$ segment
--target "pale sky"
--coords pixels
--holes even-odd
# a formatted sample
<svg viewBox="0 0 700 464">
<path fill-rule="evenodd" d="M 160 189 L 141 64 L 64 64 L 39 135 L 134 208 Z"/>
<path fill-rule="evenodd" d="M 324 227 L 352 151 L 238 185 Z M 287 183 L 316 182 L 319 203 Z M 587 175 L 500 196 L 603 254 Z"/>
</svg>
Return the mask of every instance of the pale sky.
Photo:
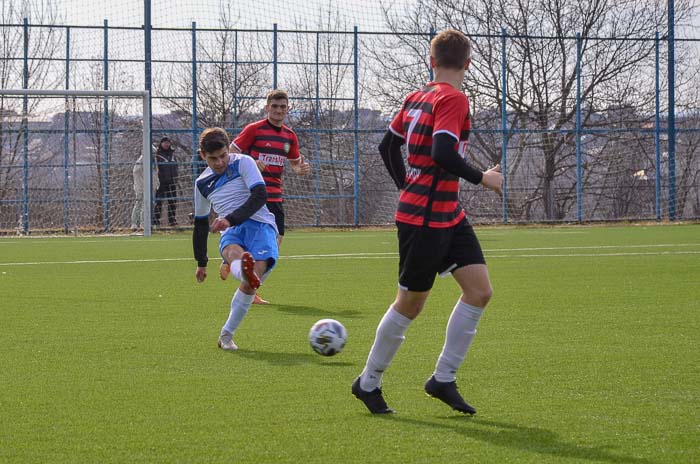
<svg viewBox="0 0 700 464">
<path fill-rule="evenodd" d="M 252 28 L 256 27 L 270 29 L 275 22 L 280 29 L 295 29 L 297 24 L 307 24 L 310 29 L 317 24 L 321 12 L 327 16 L 330 8 L 350 30 L 355 25 L 364 30 L 384 30 L 381 3 L 398 8 L 415 3 L 415 0 L 393 0 L 381 2 L 376 0 L 297 0 L 273 1 L 268 0 L 246 1 L 235 1 L 230 0 L 223 2 L 230 4 L 233 12 L 239 19 L 235 25 L 240 28 Z M 79 25 L 101 25 L 107 18 L 112 26 L 139 26 L 143 23 L 144 0 L 92 0 L 88 9 L 85 0 L 61 0 L 57 4 L 67 23 Z M 196 21 L 199 27 L 216 27 L 220 12 L 222 2 L 218 0 L 151 0 L 152 21 L 153 27 L 190 27 L 192 21 Z"/>
<path fill-rule="evenodd" d="M 355 25 L 365 30 L 384 30 L 384 22 L 381 5 L 388 5 L 393 12 L 399 12 L 407 6 L 414 5 L 417 0 L 285 0 L 284 2 L 268 0 L 245 1 L 223 0 L 151 0 L 152 18 L 153 25 L 157 27 L 189 27 L 194 19 L 202 27 L 215 27 L 222 3 L 229 4 L 239 19 L 238 23 L 239 27 L 261 27 L 275 23 L 281 28 L 292 29 L 298 22 L 310 24 L 318 23 L 320 11 L 327 15 L 329 10 L 339 15 L 350 29 Z M 143 23 L 144 0 L 91 0 L 87 9 L 85 0 L 60 0 L 55 3 L 68 24 L 83 25 L 99 25 L 107 18 L 114 26 L 139 26 Z M 681 32 L 686 37 L 700 37 L 700 14 L 691 26 Z M 691 0 L 691 4 L 700 10 L 700 0 Z"/>
</svg>

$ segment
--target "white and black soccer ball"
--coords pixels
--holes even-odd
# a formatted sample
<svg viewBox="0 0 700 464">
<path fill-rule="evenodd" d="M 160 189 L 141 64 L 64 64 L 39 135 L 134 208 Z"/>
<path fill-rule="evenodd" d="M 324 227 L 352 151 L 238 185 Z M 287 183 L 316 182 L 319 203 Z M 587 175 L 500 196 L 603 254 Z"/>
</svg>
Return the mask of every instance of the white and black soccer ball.
<svg viewBox="0 0 700 464">
<path fill-rule="evenodd" d="M 333 356 L 341 352 L 347 340 L 347 332 L 345 328 L 339 321 L 332 319 L 321 319 L 314 324 L 311 328 L 308 337 L 310 345 L 314 351 L 323 356 Z"/>
</svg>

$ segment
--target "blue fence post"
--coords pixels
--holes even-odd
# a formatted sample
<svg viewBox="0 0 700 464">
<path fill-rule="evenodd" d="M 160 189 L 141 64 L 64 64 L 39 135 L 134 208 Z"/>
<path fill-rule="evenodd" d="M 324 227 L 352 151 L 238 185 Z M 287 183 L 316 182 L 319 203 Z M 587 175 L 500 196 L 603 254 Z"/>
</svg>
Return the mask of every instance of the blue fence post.
<svg viewBox="0 0 700 464">
<path fill-rule="evenodd" d="M 28 184 L 29 180 L 29 140 L 28 109 L 28 96 L 24 94 L 23 99 L 22 133 L 23 135 L 23 181 L 22 186 L 23 192 L 23 209 L 22 216 L 23 230 L 24 234 L 29 234 L 29 197 L 28 192 L 29 188 Z M 29 69 L 28 63 L 29 45 L 29 33 L 28 18 L 24 18 L 23 23 L 23 89 L 28 89 Z"/>
<path fill-rule="evenodd" d="M 197 105 L 198 91 L 197 64 L 197 55 L 196 22 L 192 21 L 192 26 L 192 72 L 192 111 L 191 120 L 192 140 L 191 144 L 192 150 L 192 168 L 193 182 L 198 176 L 198 163 L 199 159 L 198 152 L 198 109 Z"/>
<path fill-rule="evenodd" d="M 69 97 L 65 96 L 64 128 L 64 135 L 63 146 L 64 156 L 63 160 L 64 176 L 63 195 L 64 193 L 64 210 L 63 214 L 64 224 L 64 233 L 67 234 L 69 230 L 69 209 L 71 200 L 71 196 L 69 180 L 70 175 L 69 166 L 69 119 L 70 115 L 69 106 Z M 65 73 L 65 88 L 67 91 L 70 87 L 70 27 L 66 26 L 66 50 Z"/>
<path fill-rule="evenodd" d="M 655 139 L 655 209 L 657 221 L 661 220 L 661 154 L 660 131 L 660 46 L 659 33 L 657 30 L 655 37 L 655 129 L 654 133 Z"/>
<path fill-rule="evenodd" d="M 234 33 L 234 62 L 233 91 L 233 107 L 232 124 L 234 131 L 237 127 L 237 122 L 238 100 L 238 32 L 237 29 Z"/>
<path fill-rule="evenodd" d="M 149 129 L 148 140 L 152 143 L 153 137 L 152 133 L 153 129 L 152 118 L 152 47 L 151 0 L 144 0 L 144 87 L 148 94 L 148 110 L 145 116 L 148 118 L 147 125 Z M 144 236 L 151 236 L 153 211 L 154 204 L 153 199 L 153 188 L 148 191 L 149 202 L 144 202 L 143 208 L 149 208 L 148 214 L 144 214 L 144 221 L 148 221 L 143 224 L 144 230 Z M 144 158 L 148 157 L 151 167 L 151 172 L 153 172 L 153 158 L 151 146 L 149 144 L 149 153 L 143 153 Z"/>
<path fill-rule="evenodd" d="M 576 33 L 577 47 L 576 72 L 576 187 L 577 209 L 577 218 L 578 222 L 582 222 L 582 163 L 581 142 L 582 134 L 581 107 L 581 71 L 582 49 L 582 44 L 581 33 Z"/>
<path fill-rule="evenodd" d="M 354 92 L 353 96 L 354 102 L 354 175 L 355 179 L 354 186 L 354 225 L 359 226 L 359 206 L 360 184 L 359 159 L 359 135 L 358 131 L 359 127 L 359 73 L 358 66 L 359 62 L 358 41 L 358 27 L 354 25 L 353 32 L 354 46 L 353 50 L 354 68 Z"/>
<path fill-rule="evenodd" d="M 675 166 L 676 137 L 675 118 L 675 19 L 674 0 L 668 0 L 668 77 L 669 81 L 668 86 L 668 121 L 667 125 L 668 135 L 668 171 L 669 193 L 669 220 L 673 221 L 676 217 L 676 189 Z"/>
<path fill-rule="evenodd" d="M 501 141 L 502 145 L 501 154 L 501 166 L 503 175 L 502 198 L 502 220 L 504 223 L 508 222 L 508 211 L 507 196 L 508 174 L 507 151 L 508 138 L 507 129 L 507 107 L 506 103 L 507 93 L 507 81 L 506 50 L 506 31 L 503 27 L 501 37 L 502 41 L 501 54 L 502 91 L 501 100 Z"/>
<path fill-rule="evenodd" d="M 273 89 L 277 89 L 278 83 L 278 27 L 277 23 L 274 23 L 273 28 Z"/>
<path fill-rule="evenodd" d="M 436 32 L 433 26 L 431 26 L 429 36 L 429 44 L 431 43 L 436 34 Z M 429 68 L 429 74 L 430 80 L 431 82 L 434 78 L 434 74 L 433 69 L 430 63 L 430 58 L 428 58 L 429 60 L 428 64 Z M 430 44 L 429 47 L 430 49 Z M 430 52 L 429 55 L 430 57 Z"/>
<path fill-rule="evenodd" d="M 108 231 L 110 226 L 109 215 L 109 122 L 109 98 L 104 96 L 103 131 L 103 222 L 104 230 Z M 103 86 L 104 90 L 109 90 L 109 84 L 108 37 L 108 20 L 105 18 L 103 33 Z"/>
<path fill-rule="evenodd" d="M 315 161 L 315 174 L 314 179 L 315 201 L 315 225 L 320 225 L 320 189 L 321 175 L 320 152 L 320 138 L 319 134 L 320 122 L 320 109 L 319 80 L 320 68 L 319 64 L 320 46 L 320 36 L 318 32 L 316 32 L 316 42 L 315 65 L 316 76 L 315 83 L 314 125 L 314 131 L 315 151 L 314 155 Z"/>
</svg>

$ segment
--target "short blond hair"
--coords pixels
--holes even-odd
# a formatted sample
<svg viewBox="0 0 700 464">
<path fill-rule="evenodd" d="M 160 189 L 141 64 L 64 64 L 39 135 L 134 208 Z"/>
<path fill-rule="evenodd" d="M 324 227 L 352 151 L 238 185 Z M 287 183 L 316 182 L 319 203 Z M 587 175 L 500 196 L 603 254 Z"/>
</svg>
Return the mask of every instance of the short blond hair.
<svg viewBox="0 0 700 464">
<path fill-rule="evenodd" d="M 435 67 L 439 67 L 455 69 L 463 69 L 471 57 L 471 44 L 469 39 L 461 32 L 453 29 L 449 29 L 441 32 L 432 39 L 430 49 L 430 54 L 434 61 Z"/>
</svg>

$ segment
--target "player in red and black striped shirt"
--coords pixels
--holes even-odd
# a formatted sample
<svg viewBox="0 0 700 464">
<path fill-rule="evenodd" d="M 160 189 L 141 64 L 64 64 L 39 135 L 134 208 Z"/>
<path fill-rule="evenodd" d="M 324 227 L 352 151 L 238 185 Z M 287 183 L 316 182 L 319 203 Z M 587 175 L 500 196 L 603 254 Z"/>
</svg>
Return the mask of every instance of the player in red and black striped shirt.
<svg viewBox="0 0 700 464">
<path fill-rule="evenodd" d="M 274 90 L 268 93 L 265 109 L 268 114 L 267 118 L 247 125 L 231 144 L 231 151 L 246 154 L 255 159 L 266 183 L 268 207 L 276 216 L 280 244 L 284 234 L 284 212 L 282 208 L 283 197 L 282 188 L 282 178 L 285 162 L 289 160 L 293 171 L 298 174 L 308 175 L 311 169 L 309 165 L 300 154 L 297 136 L 292 129 L 286 126 L 284 122 L 289 110 L 288 95 L 284 90 Z"/>
<path fill-rule="evenodd" d="M 285 218 L 283 206 L 282 179 L 285 163 L 288 159 L 293 170 L 296 174 L 309 175 L 311 168 L 299 151 L 299 145 L 297 137 L 293 130 L 285 125 L 284 121 L 289 111 L 289 96 L 284 90 L 272 90 L 267 94 L 265 110 L 268 118 L 247 125 L 231 144 L 230 151 L 237 153 L 245 153 L 253 158 L 262 174 L 266 185 L 267 195 L 267 207 L 274 214 L 278 233 L 278 247 L 281 243 L 285 232 Z M 220 270 L 220 277 L 225 280 L 229 272 L 227 263 L 222 263 Z M 265 304 L 269 303 L 256 294 L 255 304 Z"/>
<path fill-rule="evenodd" d="M 352 385 L 352 393 L 365 404 L 372 413 L 392 413 L 383 398 L 381 388 L 382 376 L 402 343 L 407 328 L 423 309 L 437 274 L 452 274 L 463 292 L 447 323 L 446 339 L 434 372 L 423 387 L 427 393 L 463 413 L 474 414 L 476 410 L 464 401 L 456 387 L 456 372 L 462 363 L 473 340 L 480 317 L 492 294 L 487 267 L 477 238 L 458 202 L 460 178 L 500 193 L 503 179 L 498 166 L 483 172 L 466 162 L 466 144 L 470 128 L 468 99 L 460 90 L 470 59 L 471 44 L 463 33 L 447 29 L 431 41 L 431 65 L 434 69 L 435 80 L 407 96 L 401 110 L 393 120 L 379 148 L 385 165 L 401 193 L 395 217 L 398 229 L 399 249 L 399 286 L 398 295 L 381 320 L 363 372 Z M 404 165 L 400 147 L 407 144 L 408 168 Z"/>
</svg>

